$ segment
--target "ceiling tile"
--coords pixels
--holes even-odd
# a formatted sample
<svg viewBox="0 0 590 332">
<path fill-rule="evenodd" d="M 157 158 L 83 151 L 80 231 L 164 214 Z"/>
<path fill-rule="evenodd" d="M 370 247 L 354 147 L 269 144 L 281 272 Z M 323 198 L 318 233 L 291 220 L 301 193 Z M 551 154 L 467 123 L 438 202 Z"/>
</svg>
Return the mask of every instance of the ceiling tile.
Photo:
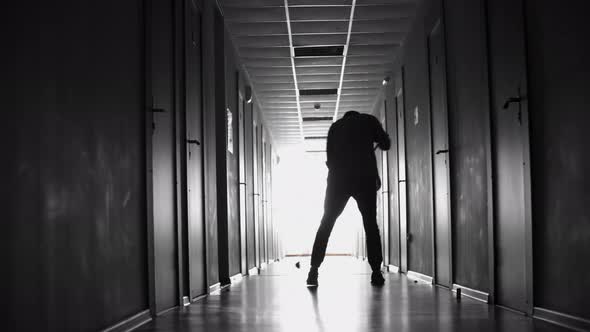
<svg viewBox="0 0 590 332">
<path fill-rule="evenodd" d="M 348 28 L 348 20 L 344 21 L 327 21 L 305 22 L 291 22 L 291 28 L 293 35 L 304 34 L 326 34 L 330 33 L 335 34 L 347 34 Z"/>
<path fill-rule="evenodd" d="M 258 36 L 277 35 L 281 35 L 288 36 L 288 30 L 286 22 L 249 22 L 251 23 L 228 22 L 228 27 L 233 36 L 237 37 L 246 36 Z"/>
<path fill-rule="evenodd" d="M 347 34 L 315 34 L 311 35 L 307 34 L 305 35 L 293 35 L 293 43 L 294 47 L 307 46 L 320 46 L 341 45 L 345 45 Z"/>
<path fill-rule="evenodd" d="M 285 15 L 285 11 L 283 7 L 273 7 L 247 8 L 226 7 L 224 10 L 224 17 L 227 22 L 258 22 L 256 23 L 265 22 L 286 22 Z"/>
<path fill-rule="evenodd" d="M 350 11 L 351 7 L 349 6 L 347 7 L 289 7 L 289 13 L 291 22 L 304 21 L 349 21 L 350 15 Z"/>
</svg>

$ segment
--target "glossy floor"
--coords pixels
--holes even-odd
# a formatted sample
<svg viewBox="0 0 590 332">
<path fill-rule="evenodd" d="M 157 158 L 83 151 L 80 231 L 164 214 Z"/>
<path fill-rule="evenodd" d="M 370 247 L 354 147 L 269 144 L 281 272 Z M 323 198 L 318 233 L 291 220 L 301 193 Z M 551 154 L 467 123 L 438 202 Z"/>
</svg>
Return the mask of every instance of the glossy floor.
<svg viewBox="0 0 590 332">
<path fill-rule="evenodd" d="M 219 294 L 210 296 L 185 308 L 172 311 L 139 329 L 146 332 L 183 331 L 289 331 L 295 332 L 320 331 L 547 331 L 566 331 L 556 326 L 466 298 L 456 300 L 449 291 L 423 283 L 416 283 L 401 274 L 387 273 L 385 287 L 374 287 L 370 285 L 370 270 L 365 262 L 345 257 L 328 257 L 320 270 L 319 288 L 309 290 L 305 285 L 306 273 L 309 265 L 308 260 L 303 260 L 301 270 L 295 267 L 296 259 L 290 258 L 270 266 L 259 275 L 245 278 Z"/>
</svg>

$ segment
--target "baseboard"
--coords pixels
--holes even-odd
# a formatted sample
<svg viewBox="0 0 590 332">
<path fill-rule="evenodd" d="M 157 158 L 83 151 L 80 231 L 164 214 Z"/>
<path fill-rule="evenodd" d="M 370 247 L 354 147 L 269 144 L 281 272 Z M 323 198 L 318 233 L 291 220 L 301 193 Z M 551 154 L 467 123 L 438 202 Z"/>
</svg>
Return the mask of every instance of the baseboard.
<svg viewBox="0 0 590 332">
<path fill-rule="evenodd" d="M 412 271 L 408 271 L 406 275 L 407 275 L 408 278 L 421 281 L 432 285 L 433 283 L 433 278 L 429 276 L 416 272 Z"/>
<path fill-rule="evenodd" d="M 204 299 L 208 297 L 210 295 L 208 294 L 205 294 L 198 296 L 194 298 L 193 298 L 191 302 L 193 303 Z"/>
<path fill-rule="evenodd" d="M 219 282 L 215 284 L 210 286 L 209 288 L 209 292 L 210 294 L 218 291 L 221 289 L 221 282 L 220 284 Z"/>
<path fill-rule="evenodd" d="M 489 303 L 489 294 L 481 291 L 476 290 L 456 284 L 452 284 L 452 292 L 457 293 L 457 290 L 460 289 L 459 294 L 460 292 L 461 296 L 465 296 L 485 303 Z"/>
<path fill-rule="evenodd" d="M 156 314 L 157 317 L 164 315 L 174 310 L 180 308 L 177 306 L 170 308 L 164 310 L 157 313 Z"/>
<path fill-rule="evenodd" d="M 233 285 L 233 283 L 237 283 L 239 282 L 243 279 L 243 275 L 240 273 L 235 275 L 231 277 L 230 276 L 230 280 Z"/>
<path fill-rule="evenodd" d="M 106 329 L 102 330 L 102 332 L 126 332 L 131 331 L 153 320 L 149 310 L 145 310 L 118 323 Z"/>
<path fill-rule="evenodd" d="M 255 267 L 253 268 L 248 271 L 248 275 L 252 276 L 255 275 L 259 275 L 260 273 L 259 269 L 257 268 L 259 267 Z"/>
<path fill-rule="evenodd" d="M 393 273 L 399 273 L 399 267 L 398 267 L 394 265 L 387 265 L 387 268 L 388 272 Z"/>
<path fill-rule="evenodd" d="M 590 320 L 554 311 L 537 307 L 535 307 L 533 313 L 533 317 L 542 320 L 577 331 L 590 331 Z"/>
</svg>

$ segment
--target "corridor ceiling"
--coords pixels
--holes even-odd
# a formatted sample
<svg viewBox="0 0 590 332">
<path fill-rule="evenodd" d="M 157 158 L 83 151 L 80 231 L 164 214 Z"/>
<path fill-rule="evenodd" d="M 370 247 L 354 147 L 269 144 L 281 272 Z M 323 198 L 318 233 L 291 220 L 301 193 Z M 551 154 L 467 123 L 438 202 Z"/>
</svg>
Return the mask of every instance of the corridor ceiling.
<svg viewBox="0 0 590 332">
<path fill-rule="evenodd" d="M 245 69 L 252 82 L 254 92 L 260 103 L 263 115 L 275 141 L 280 147 L 305 142 L 307 151 L 320 151 L 325 149 L 325 138 L 332 122 L 349 110 L 371 113 L 385 77 L 389 76 L 398 51 L 411 26 L 418 0 L 220 0 L 226 23 Z"/>
</svg>

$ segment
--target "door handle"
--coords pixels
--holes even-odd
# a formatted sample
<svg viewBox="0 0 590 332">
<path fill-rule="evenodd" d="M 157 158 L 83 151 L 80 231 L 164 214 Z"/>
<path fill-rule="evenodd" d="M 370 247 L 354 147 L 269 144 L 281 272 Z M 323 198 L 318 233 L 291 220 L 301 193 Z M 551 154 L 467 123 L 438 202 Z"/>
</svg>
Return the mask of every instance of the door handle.
<svg viewBox="0 0 590 332">
<path fill-rule="evenodd" d="M 197 140 L 187 140 L 187 143 L 190 144 L 194 144 L 199 146 L 200 145 L 202 144 Z"/>
<path fill-rule="evenodd" d="M 407 181 L 405 180 L 399 180 L 398 183 L 404 183 Z"/>
<path fill-rule="evenodd" d="M 153 108 L 152 107 L 151 112 L 156 113 L 165 113 L 166 111 L 166 110 L 159 108 Z"/>
<path fill-rule="evenodd" d="M 437 155 L 445 153 L 449 153 L 449 150 L 447 149 L 443 149 L 445 150 L 438 150 L 435 154 Z"/>
<path fill-rule="evenodd" d="M 508 109 L 510 105 L 510 104 L 515 103 L 519 103 L 524 99 L 520 96 L 516 96 L 518 97 L 509 97 L 505 102 L 503 105 L 503 109 Z"/>
</svg>

